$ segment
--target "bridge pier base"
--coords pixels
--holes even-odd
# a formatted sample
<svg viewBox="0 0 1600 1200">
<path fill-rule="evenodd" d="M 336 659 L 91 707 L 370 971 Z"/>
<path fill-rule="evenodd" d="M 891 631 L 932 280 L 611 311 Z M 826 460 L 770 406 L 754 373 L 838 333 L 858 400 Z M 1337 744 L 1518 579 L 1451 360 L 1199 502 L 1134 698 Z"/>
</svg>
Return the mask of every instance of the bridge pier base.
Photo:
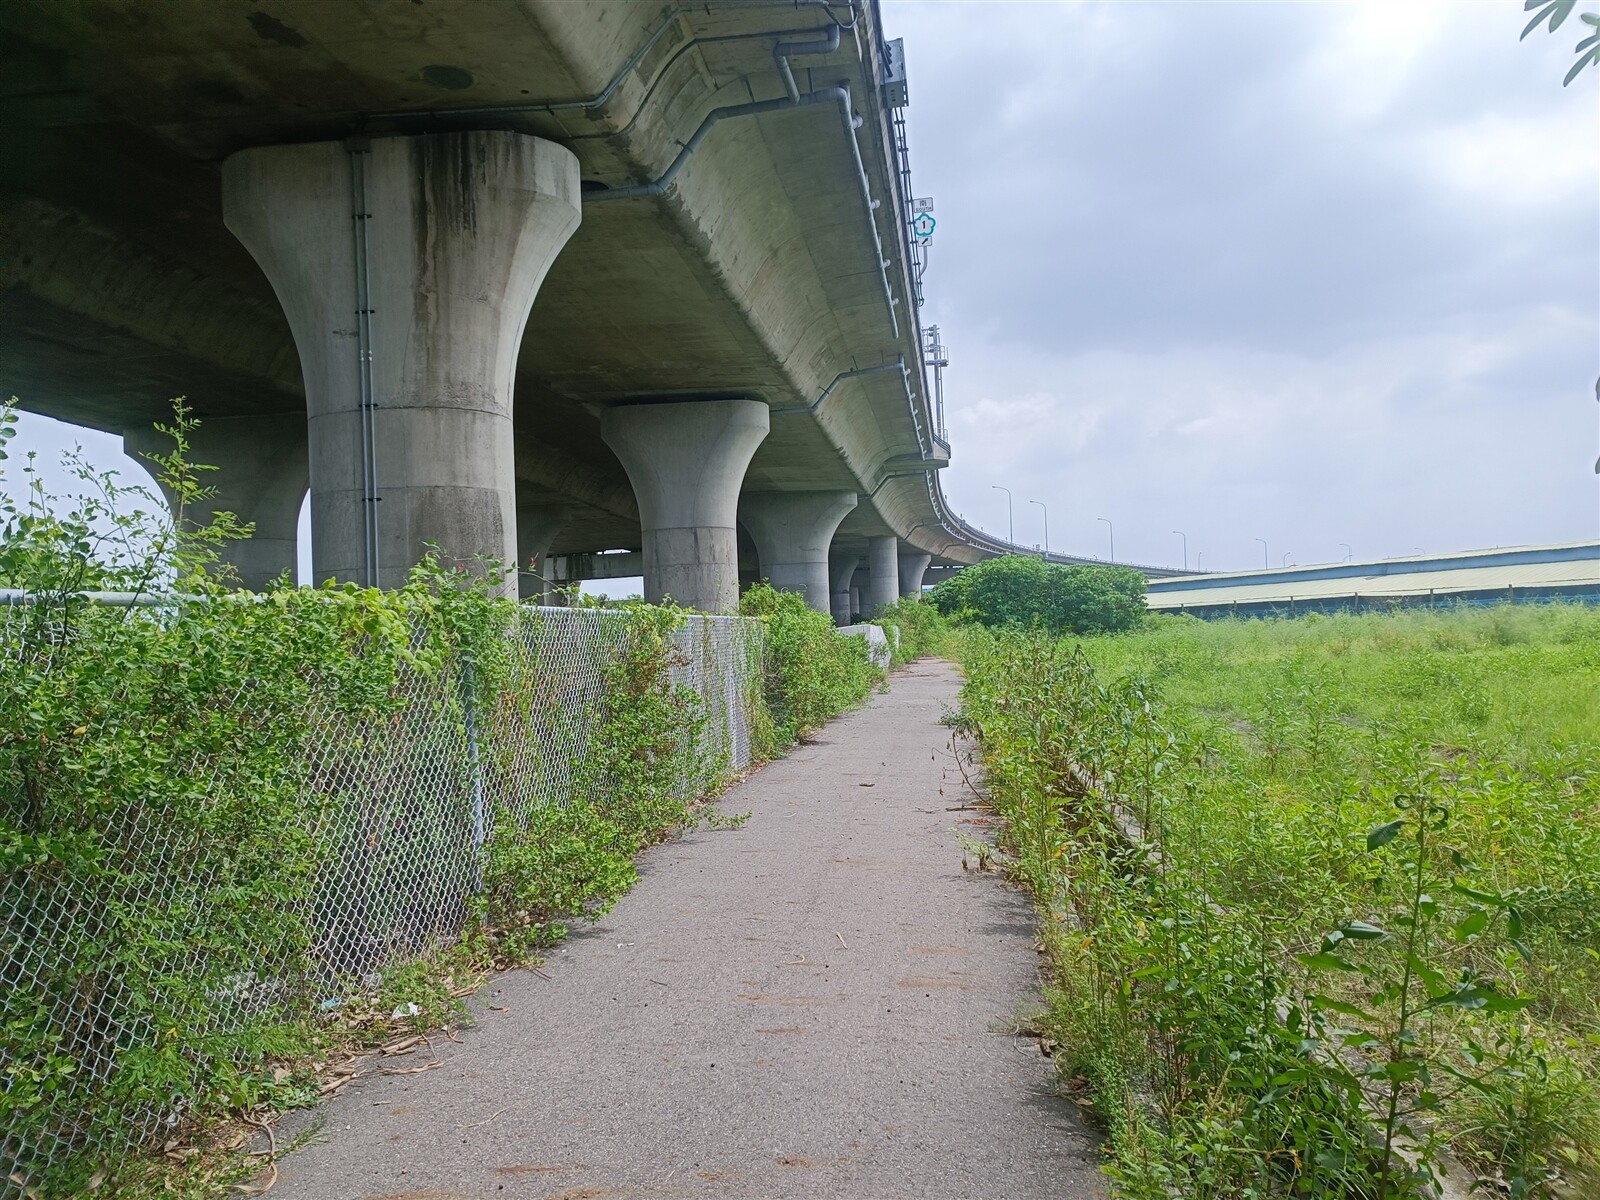
<svg viewBox="0 0 1600 1200">
<path fill-rule="evenodd" d="M 738 516 L 756 544 L 761 573 L 776 589 L 801 592 L 810 608 L 823 613 L 830 612 L 829 546 L 839 524 L 858 502 L 855 492 L 750 492 L 741 497 Z"/>
<path fill-rule="evenodd" d="M 602 414 L 601 435 L 616 454 L 632 483 L 641 517 L 645 599 L 655 604 L 668 596 L 684 607 L 717 614 L 737 611 L 739 587 L 736 521 L 739 493 L 749 461 L 769 430 L 769 409 L 763 402 L 741 399 L 707 401 L 634 404 L 609 408 Z"/>
<path fill-rule="evenodd" d="M 308 484 L 306 424 L 298 415 L 203 419 L 190 436 L 189 460 L 218 468 L 202 474 L 200 484 L 216 494 L 197 503 L 184 516 L 189 523 L 204 524 L 217 512 L 231 512 L 242 522 L 254 525 L 251 538 L 229 543 L 219 549 L 223 562 L 236 569 L 241 587 L 258 593 L 287 571 L 292 582 L 297 564 L 298 517 Z M 132 428 L 123 433 L 124 450 L 131 457 L 172 452 L 172 440 L 150 428 Z M 177 498 L 163 487 L 165 499 L 175 509 Z"/>
<path fill-rule="evenodd" d="M 868 587 L 867 606 L 864 611 L 868 617 L 875 617 L 895 603 L 900 596 L 899 573 L 899 539 L 893 534 L 868 539 Z"/>
<path fill-rule="evenodd" d="M 924 576 L 931 561 L 931 554 L 901 549 L 898 558 L 898 572 L 899 594 L 902 598 L 921 598 Z"/>
<path fill-rule="evenodd" d="M 523 601 L 546 604 L 552 588 L 547 562 L 549 548 L 568 517 L 567 507 L 555 502 L 519 501 L 516 510 L 518 598 Z"/>
<path fill-rule="evenodd" d="M 854 610 L 852 593 L 854 576 L 861 562 L 860 554 L 831 554 L 829 561 L 830 595 L 830 607 L 835 623 L 842 626 L 852 624 Z"/>
<path fill-rule="evenodd" d="M 569 150 L 543 139 L 501 131 L 474 131 L 254 148 L 235 153 L 222 166 L 224 222 L 262 266 L 285 311 L 298 349 L 307 399 L 315 575 L 397 588 L 432 542 L 447 563 L 469 563 L 481 554 L 510 566 L 517 556 L 511 382 L 524 326 L 539 284 L 580 220 L 578 163 Z"/>
</svg>

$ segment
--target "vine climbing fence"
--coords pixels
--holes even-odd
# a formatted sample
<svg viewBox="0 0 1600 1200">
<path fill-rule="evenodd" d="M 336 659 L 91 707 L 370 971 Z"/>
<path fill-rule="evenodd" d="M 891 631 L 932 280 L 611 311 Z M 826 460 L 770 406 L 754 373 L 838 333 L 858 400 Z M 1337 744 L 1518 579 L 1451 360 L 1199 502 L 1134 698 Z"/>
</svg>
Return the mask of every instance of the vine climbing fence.
<svg viewBox="0 0 1600 1200">
<path fill-rule="evenodd" d="M 494 685 L 481 687 L 471 654 L 445 655 L 429 667 L 403 665 L 386 678 L 383 706 L 351 706 L 312 686 L 291 769 L 297 796 L 287 826 L 257 820 L 251 794 L 282 784 L 253 777 L 225 745 L 191 741 L 145 787 L 124 777 L 107 783 L 116 796 L 78 824 L 54 819 L 52 841 L 17 839 L 0 866 L 0 1083 L 9 1100 L 0 1102 L 0 1195 L 21 1194 L 68 1163 L 110 1157 L 127 1144 L 151 1141 L 185 1118 L 207 1072 L 252 1030 L 336 1004 L 352 987 L 460 937 L 484 882 L 485 847 L 500 822 L 526 824 L 540 806 L 605 805 L 606 780 L 585 767 L 616 664 L 648 615 L 624 610 L 521 607 L 496 643 Z M 688 799 L 704 794 L 752 759 L 752 734 L 761 718 L 762 623 L 742 618 L 686 615 L 668 624 L 667 683 L 696 710 L 686 735 L 701 741 L 696 753 L 672 757 L 690 776 L 672 782 Z M 39 630 L 23 638 L 22 626 L 39 615 L 14 593 L 0 610 L 0 671 L 39 650 Z M 29 783 L 21 767 L 0 794 L 12 829 L 28 830 Z M 271 865 L 286 853 L 305 867 L 299 882 L 274 890 Z M 172 626 L 174 610 L 157 605 L 126 610 L 126 621 Z M 248 673 L 218 708 L 252 704 Z M 263 922 L 260 910 L 276 905 L 292 910 L 288 923 Z M 83 864 L 71 855 L 93 835 Z M 129 930 L 138 931 L 138 954 L 129 952 Z M 101 704 L 101 720 L 119 719 Z"/>
</svg>

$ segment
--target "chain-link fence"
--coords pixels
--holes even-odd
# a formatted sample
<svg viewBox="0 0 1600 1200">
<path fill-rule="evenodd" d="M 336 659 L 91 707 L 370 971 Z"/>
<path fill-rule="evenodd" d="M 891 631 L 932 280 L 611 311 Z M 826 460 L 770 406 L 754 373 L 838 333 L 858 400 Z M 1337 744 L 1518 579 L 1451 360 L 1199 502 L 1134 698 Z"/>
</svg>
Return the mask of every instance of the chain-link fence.
<svg viewBox="0 0 1600 1200">
<path fill-rule="evenodd" d="M 338 1003 L 342 989 L 457 938 L 483 881 L 483 852 L 496 820 L 525 821 L 537 806 L 601 800 L 604 783 L 583 767 L 611 665 L 624 652 L 635 615 L 624 610 L 523 607 L 510 630 L 505 684 L 486 697 L 465 662 L 440 670 L 402 669 L 397 704 L 383 717 L 353 718 L 334 704 L 310 714 L 302 799 L 303 828 L 282 835 L 304 838 L 316 864 L 309 902 L 302 892 L 285 902 L 309 907 L 310 946 L 231 944 L 228 938 L 184 936 L 192 929 L 217 930 L 239 867 L 230 857 L 198 852 L 193 826 L 170 824 L 137 803 L 100 815 L 100 842 L 116 861 L 99 863 L 91 890 L 77 875 L 18 864 L 0 879 L 0 980 L 8 1029 L 0 1029 L 0 1078 L 20 1113 L 33 1095 L 42 1120 L 21 1120 L 0 1131 L 0 1196 L 21 1193 L 38 1173 L 87 1150 L 107 1156 L 120 1148 L 88 1116 L 113 1077 L 126 1096 L 129 1070 L 162 1056 L 226 1053 L 255 1025 Z M 672 635 L 671 682 L 699 696 L 706 716 L 698 770 L 714 775 L 742 769 L 751 760 L 751 732 L 760 698 L 761 623 L 734 617 L 688 616 Z M 122 1145 L 155 1139 L 182 1120 L 192 1101 L 166 1062 L 149 1094 L 121 1107 L 124 1118 L 113 1136 Z M 185 787 L 184 803 L 202 807 L 249 795 L 252 779 L 230 777 L 224 754 L 170 765 Z M 162 1002 L 148 991 L 182 980 L 204 981 L 206 1028 L 157 1029 Z M 106 942 L 131 920 L 153 929 L 159 957 L 129 985 Z M 0 607 L 0 667 L 16 654 L 25 606 Z M 704 795 L 719 779 L 682 780 L 685 794 Z M 167 621 L 170 608 L 133 613 L 133 620 Z"/>
<path fill-rule="evenodd" d="M 383 730 L 330 728 L 315 749 L 313 784 L 334 800 L 307 806 L 326 813 L 315 836 L 331 853 L 317 900 L 315 958 L 335 978 L 371 971 L 460 932 L 469 899 L 481 885 L 480 853 L 497 812 L 524 823 L 535 806 L 603 799 L 579 793 L 584 786 L 603 790 L 605 783 L 580 770 L 608 666 L 621 650 L 633 618 L 626 610 L 521 607 L 512 635 L 508 683 L 487 711 L 479 711 L 469 679 L 417 676 L 409 704 Z M 740 770 L 750 762 L 750 728 L 761 653 L 760 624 L 736 617 L 688 616 L 673 635 L 672 682 L 699 695 L 707 716 L 703 754 L 691 757 L 714 773 Z M 682 780 L 685 794 L 702 795 L 716 779 Z M 366 747 L 358 756 L 347 751 L 354 743 Z"/>
</svg>

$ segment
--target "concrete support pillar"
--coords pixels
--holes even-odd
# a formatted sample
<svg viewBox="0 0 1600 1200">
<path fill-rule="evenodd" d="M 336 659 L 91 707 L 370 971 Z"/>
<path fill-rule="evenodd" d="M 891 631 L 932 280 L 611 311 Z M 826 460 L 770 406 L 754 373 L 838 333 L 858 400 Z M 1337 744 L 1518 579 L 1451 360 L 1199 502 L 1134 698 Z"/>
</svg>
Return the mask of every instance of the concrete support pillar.
<svg viewBox="0 0 1600 1200">
<path fill-rule="evenodd" d="M 601 435 L 617 455 L 632 482 L 641 517 L 645 600 L 654 603 L 668 597 L 688 608 L 714 613 L 735 612 L 738 606 L 737 513 L 739 493 L 749 461 L 769 430 L 769 408 L 759 401 L 731 400 L 625 405 L 608 409 L 602 414 Z"/>
<path fill-rule="evenodd" d="M 795 492 L 747 493 L 740 499 L 739 518 L 755 542 L 760 561 L 760 574 L 779 590 L 802 592 L 809 607 L 826 614 L 830 611 L 829 547 L 838 525 L 858 502 L 855 492 Z"/>
<path fill-rule="evenodd" d="M 830 554 L 829 565 L 830 591 L 830 608 L 836 624 L 843 626 L 851 623 L 853 618 L 852 581 L 861 562 L 859 554 Z"/>
<path fill-rule="evenodd" d="M 298 415 L 204 419 L 190 437 L 189 461 L 218 468 L 202 473 L 201 486 L 216 492 L 183 515 L 189 524 L 205 524 L 218 512 L 232 512 L 239 521 L 255 526 L 252 537 L 228 544 L 221 549 L 222 560 L 236 569 L 239 585 L 249 591 L 262 591 L 286 571 L 292 583 L 297 563 L 297 537 L 299 514 L 308 484 L 308 465 L 305 421 Z M 132 457 L 172 452 L 173 440 L 149 427 L 125 430 L 123 448 Z M 175 497 L 167 491 L 167 504 L 175 506 Z"/>
<path fill-rule="evenodd" d="M 550 546 L 569 516 L 566 505 L 544 501 L 519 501 L 516 510 L 518 596 L 520 600 L 546 604 L 552 588 L 546 562 Z"/>
<path fill-rule="evenodd" d="M 751 587 L 759 583 L 762 577 L 759 553 L 752 537 L 744 526 L 741 512 L 739 525 L 736 526 L 739 587 L 741 597 Z"/>
<path fill-rule="evenodd" d="M 852 574 L 849 591 L 849 605 L 850 619 L 852 623 L 866 615 L 865 608 L 863 602 L 863 596 L 867 589 L 868 569 L 864 562 Z"/>
<path fill-rule="evenodd" d="M 235 153 L 222 166 L 224 221 L 261 265 L 284 308 L 300 355 L 309 420 L 315 575 L 397 587 L 431 542 L 449 563 L 484 555 L 510 565 L 517 555 L 512 438 L 512 377 L 524 326 L 538 286 L 580 219 L 578 164 L 571 151 L 540 138 L 502 131 L 475 131 L 255 148 Z"/>
<path fill-rule="evenodd" d="M 931 561 L 931 554 L 902 549 L 899 555 L 898 569 L 899 581 L 899 593 L 902 598 L 921 598 L 924 575 Z"/>
<path fill-rule="evenodd" d="M 900 596 L 899 575 L 899 539 L 892 534 L 868 539 L 869 582 L 868 607 L 864 610 L 869 617 L 876 616 L 896 602 Z"/>
</svg>

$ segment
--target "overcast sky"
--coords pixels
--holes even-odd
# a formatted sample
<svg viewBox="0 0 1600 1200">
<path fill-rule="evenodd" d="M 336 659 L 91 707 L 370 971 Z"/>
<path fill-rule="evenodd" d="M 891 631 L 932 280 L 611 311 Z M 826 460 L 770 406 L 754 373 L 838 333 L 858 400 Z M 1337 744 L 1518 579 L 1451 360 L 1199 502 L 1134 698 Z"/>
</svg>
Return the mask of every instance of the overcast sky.
<svg viewBox="0 0 1600 1200">
<path fill-rule="evenodd" d="M 1052 549 L 1105 556 L 1111 520 L 1118 559 L 1177 565 L 1186 532 L 1190 566 L 1243 567 L 1280 563 L 1359 558 L 1600 537 L 1595 380 L 1600 362 L 1600 70 L 1561 87 L 1581 25 L 1516 41 L 1525 18 L 1516 0 L 1469 3 L 1028 3 L 884 0 L 887 33 L 906 39 L 915 191 L 934 198 L 937 219 L 923 320 L 940 324 L 951 358 L 945 389 L 953 463 L 943 478 L 954 508 L 990 532 L 1008 531 L 1003 484 L 1013 489 L 1017 540 L 1039 542 L 1046 503 Z M 17 444 L 52 457 L 78 433 L 27 417 Z M 81 434 L 93 458 L 119 461 L 116 439 Z"/>
<path fill-rule="evenodd" d="M 943 475 L 948 496 L 970 521 L 1004 534 L 1011 486 L 1018 540 L 1038 542 L 1046 503 L 1053 549 L 1106 555 L 1111 520 L 1119 559 L 1176 564 L 1183 530 L 1207 569 L 1261 565 L 1265 538 L 1272 564 L 1343 559 L 1347 542 L 1358 558 L 1600 537 L 1596 482 L 1600 251 L 1600 70 L 1561 87 L 1581 25 L 1516 41 L 1526 17 L 1516 0 L 1481 3 L 963 3 L 886 0 L 885 24 L 906 42 L 914 180 L 938 216 L 923 319 L 940 324 L 952 363 L 945 381 L 953 464 Z"/>
</svg>

